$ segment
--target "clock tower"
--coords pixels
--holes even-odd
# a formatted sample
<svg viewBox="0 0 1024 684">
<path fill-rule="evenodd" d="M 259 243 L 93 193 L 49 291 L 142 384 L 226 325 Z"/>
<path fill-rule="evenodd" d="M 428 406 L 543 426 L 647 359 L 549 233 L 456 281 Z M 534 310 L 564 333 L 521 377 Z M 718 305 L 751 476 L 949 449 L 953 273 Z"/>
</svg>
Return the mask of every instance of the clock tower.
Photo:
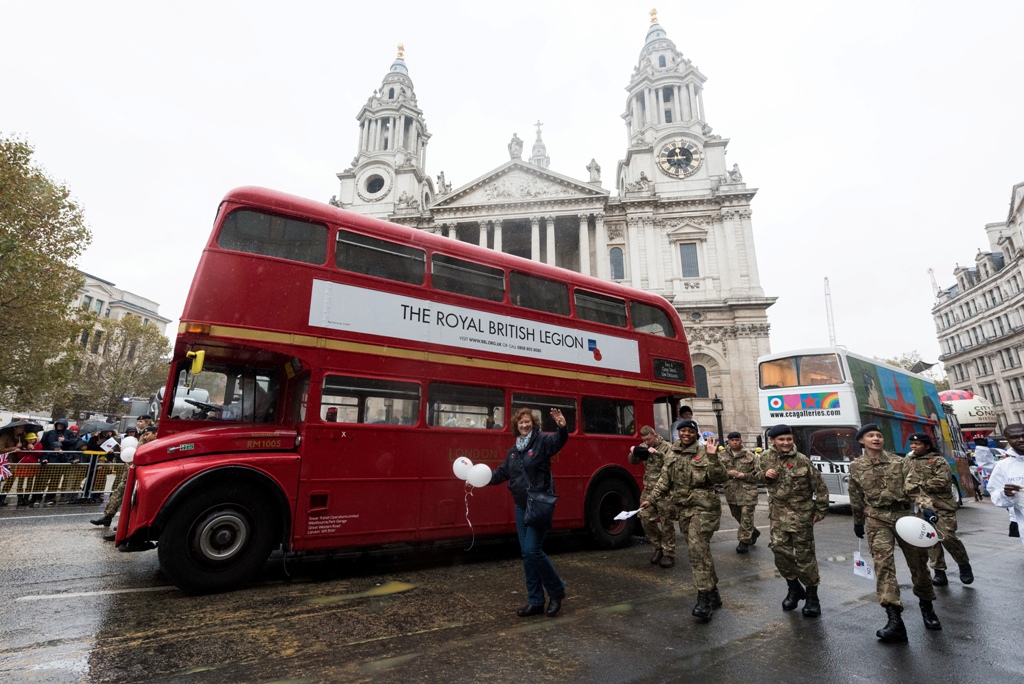
<svg viewBox="0 0 1024 684">
<path fill-rule="evenodd" d="M 331 199 L 332 204 L 364 214 L 416 226 L 421 225 L 426 208 L 434 199 L 434 184 L 426 174 L 426 151 L 429 138 L 423 112 L 419 109 L 412 81 L 404 59 L 404 45 L 398 45 L 398 54 L 381 84 L 358 113 L 359 129 L 359 146 L 351 167 L 337 174 L 340 184 L 340 194 Z"/>
<path fill-rule="evenodd" d="M 767 309 L 776 299 L 765 296 L 759 280 L 751 220 L 751 203 L 757 189 L 747 187 L 737 164 L 726 165 L 727 139 L 713 132 L 705 117 L 704 91 L 705 75 L 677 49 L 652 10 L 647 34 L 628 85 L 625 113 L 627 150 L 616 171 L 617 201 L 610 202 L 606 220 L 609 234 L 605 246 L 624 262 L 617 276 L 630 285 L 661 294 L 675 306 L 686 327 L 694 367 L 697 396 L 689 403 L 702 427 L 713 425 L 712 399 L 715 395 L 724 400 L 730 429 L 740 430 L 751 443 L 759 428 L 756 357 L 769 352 Z"/>
</svg>

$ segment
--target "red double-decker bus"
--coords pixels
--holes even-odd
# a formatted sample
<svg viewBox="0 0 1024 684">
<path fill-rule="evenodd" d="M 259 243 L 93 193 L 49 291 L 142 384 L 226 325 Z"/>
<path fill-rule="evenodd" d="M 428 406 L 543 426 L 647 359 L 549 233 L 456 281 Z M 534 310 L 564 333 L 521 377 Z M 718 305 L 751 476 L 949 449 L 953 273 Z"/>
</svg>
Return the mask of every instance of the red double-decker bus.
<svg viewBox="0 0 1024 684">
<path fill-rule="evenodd" d="M 469 537 L 464 483 L 453 475 L 452 464 L 460 456 L 495 467 L 515 439 L 509 420 L 519 407 L 537 408 L 544 430 L 554 429 L 547 409 L 557 406 L 567 418 L 570 439 L 555 459 L 556 529 L 588 529 L 603 547 L 627 544 L 635 521 L 614 521 L 616 513 L 637 508 L 640 471 L 625 458 L 640 426 L 651 423 L 666 437 L 680 399 L 694 394 L 688 349 L 679 315 L 662 297 L 437 235 L 361 216 L 305 199 L 254 187 L 229 192 L 221 205 L 187 299 L 162 400 L 158 439 L 135 452 L 117 532 L 117 546 L 125 551 L 157 547 L 162 568 L 176 585 L 193 592 L 228 589 L 254 577 L 274 549 L 299 552 Z M 474 535 L 514 533 L 513 501 L 502 486 L 474 490 L 470 515 Z"/>
</svg>

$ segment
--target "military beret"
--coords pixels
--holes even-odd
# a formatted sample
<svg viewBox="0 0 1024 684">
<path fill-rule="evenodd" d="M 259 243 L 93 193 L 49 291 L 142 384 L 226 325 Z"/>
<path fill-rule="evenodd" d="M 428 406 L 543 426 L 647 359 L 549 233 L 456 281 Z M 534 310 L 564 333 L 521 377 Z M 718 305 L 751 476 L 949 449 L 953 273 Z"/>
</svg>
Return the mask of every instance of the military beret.
<svg viewBox="0 0 1024 684">
<path fill-rule="evenodd" d="M 856 439 L 859 440 L 865 435 L 869 432 L 875 431 L 876 432 L 882 432 L 881 428 L 877 424 L 873 423 L 868 423 L 861 427 L 856 434 Z"/>
<path fill-rule="evenodd" d="M 733 439 L 740 438 L 742 437 L 741 433 L 737 431 L 735 431 L 728 433 L 727 438 L 728 439 Z"/>
<path fill-rule="evenodd" d="M 693 420 L 683 420 L 678 423 L 677 427 L 677 431 L 678 431 L 684 428 L 690 428 L 696 431 L 700 431 L 697 422 Z"/>
<path fill-rule="evenodd" d="M 778 424 L 768 430 L 767 435 L 769 438 L 773 438 L 785 435 L 793 435 L 791 428 L 785 424 Z"/>
<path fill-rule="evenodd" d="M 926 444 L 930 446 L 934 446 L 934 443 L 930 435 L 923 433 L 914 433 L 909 437 L 909 441 L 913 442 L 915 441 L 920 442 Z"/>
</svg>

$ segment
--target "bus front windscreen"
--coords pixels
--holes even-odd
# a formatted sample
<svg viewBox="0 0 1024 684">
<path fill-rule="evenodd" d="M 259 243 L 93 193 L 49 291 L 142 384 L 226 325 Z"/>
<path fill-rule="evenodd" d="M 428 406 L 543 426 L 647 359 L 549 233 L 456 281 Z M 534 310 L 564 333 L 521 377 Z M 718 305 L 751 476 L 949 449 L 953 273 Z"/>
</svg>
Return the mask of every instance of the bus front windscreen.
<svg viewBox="0 0 1024 684">
<path fill-rule="evenodd" d="M 760 389 L 774 389 L 792 387 L 840 384 L 844 382 L 842 368 L 836 353 L 793 356 L 762 362 L 759 367 Z"/>
</svg>

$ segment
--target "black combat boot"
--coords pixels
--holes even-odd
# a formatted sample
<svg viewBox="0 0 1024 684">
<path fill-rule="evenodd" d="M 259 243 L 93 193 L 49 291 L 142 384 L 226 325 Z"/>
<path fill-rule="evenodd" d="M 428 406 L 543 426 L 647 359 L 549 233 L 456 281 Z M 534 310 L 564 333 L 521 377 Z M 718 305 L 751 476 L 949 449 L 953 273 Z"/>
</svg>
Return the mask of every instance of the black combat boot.
<svg viewBox="0 0 1024 684">
<path fill-rule="evenodd" d="M 756 544 L 758 537 L 762 535 L 761 534 L 760 531 L 756 528 L 754 528 L 750 545 L 752 545 Z"/>
<path fill-rule="evenodd" d="M 90 523 L 97 526 L 109 527 L 112 522 L 112 517 L 104 515 L 104 516 L 98 519 L 90 520 Z"/>
<path fill-rule="evenodd" d="M 736 552 L 740 554 L 744 554 L 748 552 L 749 545 L 741 540 L 736 548 Z"/>
<path fill-rule="evenodd" d="M 887 614 L 888 618 L 887 624 L 876 632 L 876 635 L 881 641 L 889 643 L 903 643 L 908 641 L 906 629 L 901 617 L 902 607 L 894 605 L 888 604 L 883 606 Z"/>
<path fill-rule="evenodd" d="M 935 586 L 948 586 L 948 579 L 944 570 L 934 570 L 934 577 L 931 583 Z"/>
<path fill-rule="evenodd" d="M 692 611 L 692 615 L 700 619 L 704 622 L 710 621 L 713 613 L 713 609 L 711 601 L 711 591 L 698 591 L 697 602 Z"/>
<path fill-rule="evenodd" d="M 806 617 L 818 617 L 821 613 L 821 608 L 817 592 L 818 586 L 806 586 L 806 600 L 801 613 Z"/>
<path fill-rule="evenodd" d="M 788 611 L 794 610 L 798 605 L 800 601 L 806 598 L 806 593 L 803 586 L 798 579 L 786 580 L 789 588 L 786 598 L 783 600 L 782 605 L 783 610 Z"/>
<path fill-rule="evenodd" d="M 710 592 L 710 597 L 711 607 L 714 609 L 718 609 L 722 607 L 723 603 L 718 589 L 716 585 Z"/>
<path fill-rule="evenodd" d="M 973 583 L 974 577 L 970 563 L 958 564 L 961 583 L 967 585 Z"/>
<path fill-rule="evenodd" d="M 942 628 L 939 619 L 934 611 L 932 601 L 922 599 L 920 602 L 920 606 L 924 624 L 928 630 L 941 630 Z"/>
</svg>

